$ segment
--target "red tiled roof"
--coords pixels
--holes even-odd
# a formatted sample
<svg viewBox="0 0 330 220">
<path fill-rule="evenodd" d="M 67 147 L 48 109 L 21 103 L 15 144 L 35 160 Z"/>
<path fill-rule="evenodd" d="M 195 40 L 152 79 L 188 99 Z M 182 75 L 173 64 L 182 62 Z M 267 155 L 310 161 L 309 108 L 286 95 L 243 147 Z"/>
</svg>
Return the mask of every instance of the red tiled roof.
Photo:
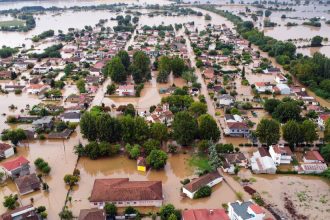
<svg viewBox="0 0 330 220">
<path fill-rule="evenodd" d="M 229 218 L 224 209 L 190 209 L 192 210 L 187 210 L 183 211 L 183 219 L 186 220 L 229 220 Z"/>
<path fill-rule="evenodd" d="M 263 209 L 258 205 L 257 204 L 253 204 L 249 206 L 250 210 L 251 208 L 253 212 L 257 214 L 261 214 L 264 213 Z"/>
<path fill-rule="evenodd" d="M 248 127 L 246 123 L 242 122 L 228 122 L 227 124 L 228 128 L 233 129 L 248 129 Z"/>
<path fill-rule="evenodd" d="M 326 121 L 330 118 L 330 114 L 321 114 L 319 117 L 325 122 Z"/>
<path fill-rule="evenodd" d="M 112 178 L 110 179 L 97 179 L 95 180 L 92 192 L 90 199 L 91 202 L 118 201 L 130 201 L 153 200 L 163 200 L 162 184 L 161 181 L 131 181 L 127 178 Z"/>
<path fill-rule="evenodd" d="M 19 157 L 14 159 L 6 162 L 2 163 L 2 165 L 6 170 L 11 171 L 16 169 L 23 165 L 28 164 L 29 162 L 25 157 L 21 156 Z"/>
<path fill-rule="evenodd" d="M 304 156 L 306 158 L 304 159 L 311 160 L 317 160 L 323 162 L 324 162 L 324 158 L 322 157 L 318 151 L 307 151 Z"/>
<path fill-rule="evenodd" d="M 263 147 L 259 147 L 258 150 L 261 157 L 269 156 L 270 158 L 270 155 L 268 151 Z"/>
<path fill-rule="evenodd" d="M 275 153 L 283 155 L 281 154 L 283 154 L 291 156 L 293 154 L 290 148 L 286 146 L 282 146 L 284 147 L 277 145 L 273 146 L 273 148 Z"/>
</svg>

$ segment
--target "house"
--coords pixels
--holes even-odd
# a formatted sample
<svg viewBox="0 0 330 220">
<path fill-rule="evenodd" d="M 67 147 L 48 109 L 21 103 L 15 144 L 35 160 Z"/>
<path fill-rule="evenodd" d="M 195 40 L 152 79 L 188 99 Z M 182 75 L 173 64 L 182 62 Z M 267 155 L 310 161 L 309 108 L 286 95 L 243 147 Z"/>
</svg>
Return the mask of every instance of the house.
<svg viewBox="0 0 330 220">
<path fill-rule="evenodd" d="M 182 220 L 229 220 L 229 218 L 225 210 L 223 209 L 191 209 L 187 210 L 184 210 L 182 213 Z"/>
<path fill-rule="evenodd" d="M 49 72 L 50 71 L 50 67 L 44 64 L 42 65 L 35 65 L 33 69 L 34 73 L 45 74 Z"/>
<path fill-rule="evenodd" d="M 327 166 L 325 163 L 304 163 L 297 166 L 295 166 L 295 170 L 299 173 L 297 174 L 318 174 L 322 173 L 329 168 Z"/>
<path fill-rule="evenodd" d="M 40 129 L 44 130 L 47 129 L 51 129 L 53 126 L 53 116 L 47 116 L 43 117 L 32 122 L 32 127 L 33 125 L 34 130 Z"/>
<path fill-rule="evenodd" d="M 278 84 L 272 88 L 272 92 L 277 94 L 286 95 L 290 95 L 291 93 L 291 91 L 287 84 Z"/>
<path fill-rule="evenodd" d="M 211 187 L 219 183 L 223 180 L 223 178 L 219 173 L 218 171 L 214 171 L 214 172 L 206 174 L 202 176 L 192 180 L 192 181 L 182 187 L 182 192 L 187 196 L 192 199 L 193 199 L 196 192 L 202 187 L 207 186 Z"/>
<path fill-rule="evenodd" d="M 304 163 L 324 163 L 325 161 L 323 157 L 321 156 L 319 152 L 315 150 L 310 150 L 312 151 L 308 151 L 304 154 L 303 159 Z"/>
<path fill-rule="evenodd" d="M 214 69 L 212 68 L 208 68 L 204 70 L 203 74 L 205 79 L 213 79 L 215 75 L 214 74 Z"/>
<path fill-rule="evenodd" d="M 241 116 L 236 114 L 234 115 L 229 114 L 225 114 L 225 117 L 224 118 L 226 123 L 242 122 L 243 120 Z"/>
<path fill-rule="evenodd" d="M 166 103 L 161 106 L 159 104 L 156 109 L 152 112 L 150 116 L 147 117 L 147 121 L 148 121 L 152 123 L 159 122 L 164 124 L 168 126 L 172 126 L 171 125 L 174 119 L 174 114 L 170 111 L 169 104 Z"/>
<path fill-rule="evenodd" d="M 251 201 L 242 202 L 238 201 L 232 203 L 228 203 L 228 213 L 230 220 L 262 220 L 265 216 L 265 211 L 258 205 Z"/>
<path fill-rule="evenodd" d="M 36 191 L 40 190 L 40 186 L 41 184 L 40 180 L 34 172 L 33 174 L 22 176 L 14 180 L 20 194 L 21 195 L 25 195 L 30 193 Z"/>
<path fill-rule="evenodd" d="M 10 144 L 0 143 L 0 159 L 5 159 L 10 157 L 14 155 L 15 154 L 13 146 L 9 145 Z"/>
<path fill-rule="evenodd" d="M 277 74 L 275 77 L 275 82 L 279 84 L 287 84 L 288 80 L 286 77 L 281 74 Z"/>
<path fill-rule="evenodd" d="M 113 203 L 118 207 L 139 206 L 160 207 L 163 202 L 163 198 L 162 181 L 131 181 L 127 178 L 112 178 L 108 179 L 95 179 L 94 184 L 90 198 L 90 202 L 93 207 L 97 207 L 102 210 L 106 202 Z"/>
<path fill-rule="evenodd" d="M 226 123 L 226 126 L 224 130 L 225 135 L 229 136 L 233 136 L 238 137 L 238 136 L 247 137 L 251 134 L 250 133 L 248 125 L 244 122 L 230 122 Z"/>
<path fill-rule="evenodd" d="M 138 157 L 137 162 L 137 170 L 139 171 L 146 172 L 147 168 L 147 166 L 146 161 L 144 157 Z"/>
<path fill-rule="evenodd" d="M 271 156 L 276 165 L 285 164 L 290 164 L 292 160 L 292 156 L 293 154 L 290 148 L 286 146 L 280 145 L 273 145 L 269 147 L 269 153 Z"/>
<path fill-rule="evenodd" d="M 29 205 L 25 206 L 17 208 L 16 209 L 5 213 L 0 216 L 0 219 L 3 220 L 18 220 L 22 219 L 27 220 L 39 220 L 39 218 L 36 212 L 36 210 L 32 205 Z"/>
<path fill-rule="evenodd" d="M 220 106 L 229 106 L 233 104 L 235 100 L 234 97 L 231 96 L 227 94 L 223 94 L 218 97 L 218 98 Z"/>
<path fill-rule="evenodd" d="M 255 85 L 255 89 L 256 89 L 258 93 L 265 93 L 266 91 L 270 91 L 271 93 L 273 86 L 270 82 L 256 82 Z"/>
<path fill-rule="evenodd" d="M 275 164 L 269 153 L 265 148 L 259 146 L 258 151 L 254 152 L 253 155 L 250 160 L 252 172 L 259 174 L 265 173 L 266 174 L 275 174 L 277 169 Z"/>
<path fill-rule="evenodd" d="M 45 91 L 50 88 L 50 86 L 42 84 L 30 84 L 27 88 L 26 86 L 26 90 L 28 94 L 32 94 L 37 95 Z"/>
<path fill-rule="evenodd" d="M 122 85 L 116 90 L 116 94 L 120 96 L 135 96 L 135 90 L 134 85 Z"/>
<path fill-rule="evenodd" d="M 5 85 L 5 91 L 10 92 L 15 92 L 17 90 L 21 90 L 25 88 L 25 86 L 23 85 Z"/>
<path fill-rule="evenodd" d="M 18 157 L 9 161 L 4 162 L 0 165 L 4 168 L 5 173 L 8 177 L 17 178 L 21 176 L 27 175 L 30 174 L 30 168 L 29 163 L 30 163 L 25 157 L 22 156 Z"/>
<path fill-rule="evenodd" d="M 236 152 L 238 153 L 232 153 L 224 154 L 224 161 L 222 169 L 223 167 L 224 172 L 227 172 L 231 174 L 234 174 L 235 165 L 238 166 L 247 168 L 249 160 L 248 162 L 248 160 L 244 154 L 240 152 Z"/>
<path fill-rule="evenodd" d="M 322 113 L 324 114 L 320 114 L 317 120 L 317 123 L 321 130 L 323 130 L 325 127 L 325 125 L 327 121 L 330 117 L 330 113 Z"/>
<path fill-rule="evenodd" d="M 94 208 L 92 209 L 84 209 L 80 210 L 80 214 L 79 215 L 78 220 L 106 220 L 106 215 L 105 211 L 101 209 Z"/>
<path fill-rule="evenodd" d="M 12 76 L 12 72 L 8 71 L 0 71 L 0 80 L 4 80 L 11 79 Z"/>
<path fill-rule="evenodd" d="M 79 112 L 66 112 L 62 114 L 60 118 L 61 118 L 62 121 L 66 122 L 75 123 L 79 123 L 81 115 Z"/>
</svg>

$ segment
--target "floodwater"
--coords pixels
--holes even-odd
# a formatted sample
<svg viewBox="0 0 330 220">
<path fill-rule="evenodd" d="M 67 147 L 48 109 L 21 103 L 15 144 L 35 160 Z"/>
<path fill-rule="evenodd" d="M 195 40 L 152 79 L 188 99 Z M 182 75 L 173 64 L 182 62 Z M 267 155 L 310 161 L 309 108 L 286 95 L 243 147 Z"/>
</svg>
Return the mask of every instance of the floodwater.
<svg viewBox="0 0 330 220">
<path fill-rule="evenodd" d="M 79 210 L 83 208 L 89 208 L 90 206 L 88 198 L 90 196 L 93 185 L 95 179 L 100 178 L 124 178 L 126 177 L 132 180 L 137 180 L 162 181 L 163 185 L 164 203 L 172 203 L 175 207 L 180 209 L 191 208 L 220 208 L 222 203 L 225 203 L 236 200 L 235 193 L 224 183 L 222 183 L 213 188 L 213 192 L 211 197 L 197 200 L 192 200 L 188 198 L 181 198 L 180 191 L 181 186 L 180 181 L 186 178 L 195 178 L 194 169 L 188 164 L 190 155 L 186 154 L 178 154 L 176 155 L 170 155 L 167 164 L 162 171 L 151 170 L 146 173 L 138 171 L 137 172 L 136 161 L 127 159 L 125 156 L 117 156 L 113 158 L 101 159 L 93 161 L 86 158 L 81 158 L 77 167 L 81 173 L 81 179 L 77 188 L 72 193 L 72 209 L 75 214 L 79 213 Z"/>
<path fill-rule="evenodd" d="M 109 4 L 122 3 L 139 5 L 152 4 L 158 4 L 162 5 L 165 4 L 169 4 L 169 2 L 165 0 L 111 0 L 45 0 L 41 1 L 35 0 L 31 0 L 29 1 L 12 1 L 0 2 L 0 6 L 1 10 L 13 9 L 18 8 L 18 9 L 27 6 L 32 6 L 30 5 L 38 6 L 42 6 L 47 8 L 52 6 L 59 7 L 70 7 L 79 5 L 80 6 L 89 6 L 105 4 Z"/>
<path fill-rule="evenodd" d="M 276 205 L 278 209 L 286 213 L 287 213 L 284 207 L 284 197 L 286 196 L 292 200 L 294 204 L 298 214 L 306 215 L 310 219 L 328 219 L 330 215 L 330 202 L 329 204 L 330 196 L 330 184 L 324 180 L 314 176 L 280 175 L 254 175 L 248 170 L 242 170 L 238 175 L 242 178 L 249 178 L 253 177 L 257 181 L 250 186 L 257 190 L 266 201 Z"/>
<path fill-rule="evenodd" d="M 32 141 L 22 144 L 22 146 L 18 147 L 18 152 L 17 156 L 25 156 L 30 162 L 32 173 L 34 170 L 34 160 L 40 157 L 50 164 L 51 170 L 50 175 L 42 179 L 48 184 L 50 188 L 49 192 L 45 192 L 42 190 L 20 197 L 20 201 L 21 205 L 27 205 L 31 203 L 31 198 L 35 199 L 33 204 L 37 207 L 42 205 L 46 206 L 49 217 L 48 219 L 55 219 L 64 204 L 67 188 L 64 183 L 63 178 L 65 174 L 72 173 L 74 167 L 77 159 L 76 155 L 73 152 L 73 146 L 77 145 L 82 138 L 78 135 L 79 130 L 73 134 L 69 140 L 59 141 Z M 15 185 L 11 180 L 7 180 L 5 185 L 0 187 L 0 197 L 2 198 L 8 195 L 18 193 Z M 1 204 L 0 209 L 0 213 L 4 213 L 6 210 Z M 8 160 L 14 159 L 12 157 Z"/>
</svg>

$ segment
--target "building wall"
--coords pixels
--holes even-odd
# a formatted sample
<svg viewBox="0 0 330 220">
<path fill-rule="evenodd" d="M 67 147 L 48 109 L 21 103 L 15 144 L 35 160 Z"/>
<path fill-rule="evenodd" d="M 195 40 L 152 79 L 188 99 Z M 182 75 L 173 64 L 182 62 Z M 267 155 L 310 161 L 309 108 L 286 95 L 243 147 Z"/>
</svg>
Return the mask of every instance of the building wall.
<svg viewBox="0 0 330 220">
<path fill-rule="evenodd" d="M 4 152 L 5 156 L 5 158 L 8 158 L 14 155 L 15 153 L 14 152 L 14 148 L 11 148 L 9 149 Z"/>
<path fill-rule="evenodd" d="M 113 203 L 118 207 L 126 207 L 130 206 L 135 207 L 161 207 L 163 203 L 163 200 L 142 200 L 140 201 L 116 201 L 98 202 L 92 202 L 90 203 L 93 208 L 96 208 L 103 209 L 106 203 Z"/>
</svg>

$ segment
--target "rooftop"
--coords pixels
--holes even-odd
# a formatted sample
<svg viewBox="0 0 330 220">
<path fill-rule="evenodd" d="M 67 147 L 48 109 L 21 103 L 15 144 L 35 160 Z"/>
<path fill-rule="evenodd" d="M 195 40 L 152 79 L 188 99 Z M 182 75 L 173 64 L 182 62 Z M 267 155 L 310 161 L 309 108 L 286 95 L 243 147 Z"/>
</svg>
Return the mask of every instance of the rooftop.
<svg viewBox="0 0 330 220">
<path fill-rule="evenodd" d="M 224 209 L 189 209 L 191 210 L 187 210 L 183 211 L 183 220 L 229 220 L 229 218 Z"/>
<path fill-rule="evenodd" d="M 222 177 L 219 173 L 218 171 L 214 171 L 216 172 L 209 173 L 198 178 L 194 179 L 189 183 L 183 186 L 186 189 L 191 192 L 195 192 L 196 191 L 202 187 L 206 185 L 212 181 L 214 180 Z"/>
<path fill-rule="evenodd" d="M 162 185 L 161 181 L 131 181 L 127 178 L 112 178 L 108 179 L 96 179 L 94 184 L 90 199 L 91 202 L 106 201 L 129 201 L 150 200 L 163 200 L 163 196 Z"/>
<path fill-rule="evenodd" d="M 18 157 L 12 160 L 2 163 L 2 168 L 3 166 L 6 170 L 11 171 L 16 169 L 22 166 L 23 165 L 28 164 L 29 162 L 25 157 L 21 156 L 19 157 Z"/>
</svg>

